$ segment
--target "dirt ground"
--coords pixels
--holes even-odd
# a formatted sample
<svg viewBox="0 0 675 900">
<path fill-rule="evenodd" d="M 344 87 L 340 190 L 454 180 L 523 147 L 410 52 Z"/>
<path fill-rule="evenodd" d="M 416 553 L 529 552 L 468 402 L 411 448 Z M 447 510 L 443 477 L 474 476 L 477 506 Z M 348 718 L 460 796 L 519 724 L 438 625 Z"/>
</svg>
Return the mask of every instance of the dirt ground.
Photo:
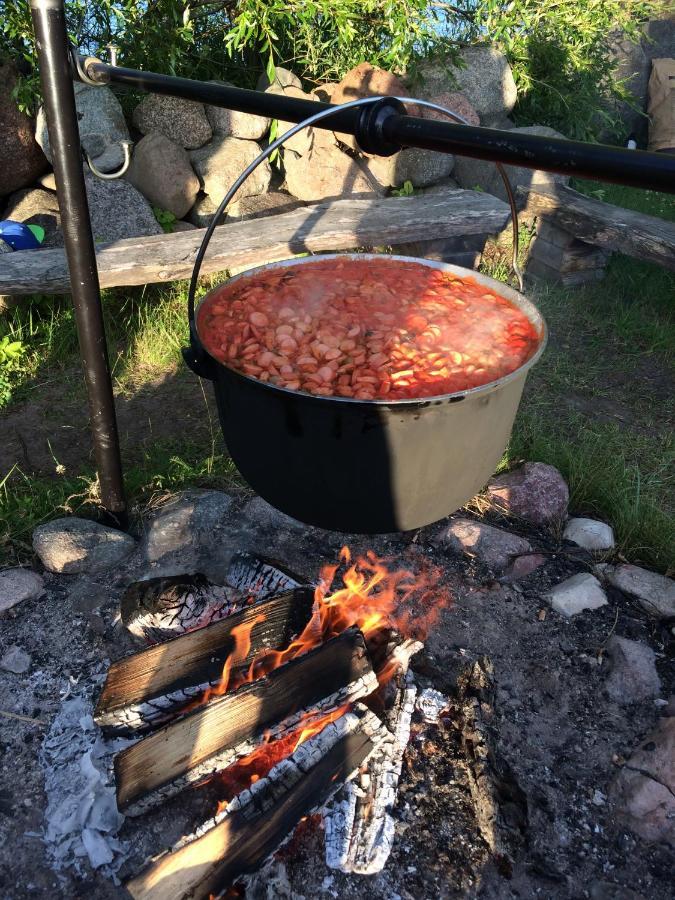
<svg viewBox="0 0 675 900">
<path fill-rule="evenodd" d="M 94 464 L 85 392 L 81 372 L 76 369 L 54 382 L 46 384 L 40 394 L 34 393 L 29 399 L 12 406 L 0 419 L 3 438 L 0 444 L 0 473 L 7 474 L 15 464 L 26 474 L 56 476 L 56 465 L 64 466 L 67 474 L 75 475 Z M 128 466 L 142 458 L 143 452 L 154 444 L 182 438 L 187 435 L 196 443 L 207 438 L 209 418 L 205 410 L 205 402 L 211 411 L 211 418 L 217 423 L 217 416 L 210 386 L 206 382 L 204 392 L 198 379 L 182 368 L 177 371 L 170 371 L 148 383 L 132 394 L 118 394 L 116 404 L 121 445 Z M 64 390 L 64 383 L 70 384 L 69 390 Z"/>
<path fill-rule="evenodd" d="M 651 703 L 620 707 L 603 691 L 606 668 L 595 661 L 612 633 L 648 643 L 655 651 L 665 698 L 673 692 L 672 635 L 616 590 L 608 589 L 609 605 L 566 620 L 550 610 L 541 618 L 544 591 L 570 574 L 589 570 L 590 558 L 546 533 L 502 521 L 547 555 L 547 563 L 516 586 L 504 586 L 475 561 L 431 548 L 429 538 L 438 526 L 413 534 L 367 540 L 306 529 L 300 533 L 269 525 L 247 532 L 247 548 L 277 558 L 305 576 L 315 576 L 321 564 L 334 560 L 343 538 L 357 553 L 371 547 L 381 556 L 394 556 L 413 566 L 422 554 L 442 563 L 455 603 L 442 614 L 414 668 L 421 686 L 432 685 L 454 698 L 457 675 L 473 661 L 487 655 L 494 665 L 496 685 L 495 749 L 511 777 L 519 811 L 512 825 L 510 862 L 496 864 L 480 832 L 468 784 L 466 763 L 452 713 L 439 725 L 417 730 L 407 752 L 396 814 L 397 824 L 394 851 L 382 875 L 370 877 L 345 876 L 325 868 L 321 833 L 309 822 L 281 853 L 292 893 L 274 892 L 268 896 L 422 900 L 441 898 L 514 898 L 664 900 L 671 897 L 675 855 L 666 845 L 648 844 L 625 830 L 615 819 L 610 803 L 602 800 L 620 764 L 657 721 L 661 710 Z M 0 717 L 0 900 L 100 898 L 114 900 L 127 894 L 85 863 L 83 876 L 51 871 L 41 837 L 45 804 L 43 774 L 37 760 L 42 739 L 67 690 L 78 692 L 132 645 L 115 621 L 123 585 L 142 574 L 130 565 L 109 576 L 46 576 L 46 596 L 17 605 L 0 623 L 0 653 L 15 643 L 32 655 L 32 665 L 27 675 L 0 674 L 0 709 L 34 720 Z M 149 855 L 158 853 L 211 814 L 219 797 L 214 783 L 136 820 L 127 819 L 119 836 L 132 844 L 132 854 L 119 875 L 126 878 L 138 871 Z M 242 547 L 237 498 L 220 552 L 224 556 Z"/>
</svg>

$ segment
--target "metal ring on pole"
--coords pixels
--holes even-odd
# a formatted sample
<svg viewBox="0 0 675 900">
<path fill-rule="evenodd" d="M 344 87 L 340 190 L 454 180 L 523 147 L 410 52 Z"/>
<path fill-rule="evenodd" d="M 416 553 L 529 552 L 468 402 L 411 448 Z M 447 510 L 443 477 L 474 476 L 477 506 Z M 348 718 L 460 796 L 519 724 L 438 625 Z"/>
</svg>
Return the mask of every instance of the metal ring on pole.
<svg viewBox="0 0 675 900">
<path fill-rule="evenodd" d="M 388 98 L 378 96 L 363 98 L 323 110 L 296 124 L 273 142 L 243 170 L 232 185 L 217 208 L 211 221 L 204 235 L 195 259 L 188 294 L 188 316 L 191 333 L 194 327 L 195 299 L 197 284 L 201 267 L 213 233 L 224 211 L 241 186 L 262 162 L 267 159 L 289 139 L 300 131 L 342 110 L 379 102 Z M 521 291 L 523 283 L 522 276 L 517 263 L 518 247 L 518 221 L 516 205 L 511 186 L 504 170 L 500 165 L 500 173 L 504 180 L 511 205 L 511 211 L 513 222 L 513 255 L 514 271 L 518 279 Z M 407 104 L 423 106 L 442 113 L 457 122 L 468 124 L 465 119 L 455 112 L 427 101 L 406 97 L 393 99 Z"/>
<path fill-rule="evenodd" d="M 86 152 L 84 150 L 84 155 L 88 166 L 93 174 L 98 178 L 105 181 L 109 181 L 117 179 L 121 177 L 125 174 L 129 167 L 131 159 L 131 147 L 134 145 L 132 141 L 124 140 L 120 142 L 123 149 L 124 159 L 122 165 L 117 171 L 110 173 L 104 173 L 99 170 Z"/>
<path fill-rule="evenodd" d="M 83 64 L 76 47 L 70 42 L 69 51 L 72 65 L 75 69 L 80 80 L 86 84 L 95 87 L 102 86 L 103 81 L 95 81 L 87 74 L 86 69 L 87 65 L 90 61 L 97 62 L 101 61 L 93 57 L 86 57 Z"/>
</svg>

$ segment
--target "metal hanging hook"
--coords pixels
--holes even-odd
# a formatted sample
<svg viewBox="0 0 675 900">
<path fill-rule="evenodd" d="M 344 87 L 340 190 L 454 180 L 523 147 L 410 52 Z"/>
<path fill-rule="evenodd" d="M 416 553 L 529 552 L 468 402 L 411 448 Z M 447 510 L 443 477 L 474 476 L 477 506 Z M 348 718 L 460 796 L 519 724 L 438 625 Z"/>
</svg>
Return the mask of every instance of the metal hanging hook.
<svg viewBox="0 0 675 900">
<path fill-rule="evenodd" d="M 124 140 L 120 142 L 123 149 L 124 159 L 121 167 L 117 171 L 110 173 L 105 173 L 100 171 L 86 152 L 84 154 L 87 163 L 92 173 L 98 178 L 105 181 L 109 181 L 117 179 L 121 177 L 125 174 L 129 167 L 131 159 L 131 149 L 134 143 L 129 140 Z"/>
</svg>

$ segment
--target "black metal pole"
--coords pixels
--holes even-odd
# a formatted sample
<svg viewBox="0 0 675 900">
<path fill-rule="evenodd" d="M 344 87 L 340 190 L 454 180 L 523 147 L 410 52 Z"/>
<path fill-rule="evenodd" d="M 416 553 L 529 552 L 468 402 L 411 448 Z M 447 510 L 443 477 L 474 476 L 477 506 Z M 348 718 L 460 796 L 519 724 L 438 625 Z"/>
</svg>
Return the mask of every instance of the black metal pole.
<svg viewBox="0 0 675 900">
<path fill-rule="evenodd" d="M 99 478 L 102 505 L 110 520 L 123 529 L 128 523 L 113 393 L 106 343 L 94 244 L 84 179 L 64 6 L 63 0 L 30 0 L 42 88 L 52 156 L 81 355 L 87 389 L 95 457 Z"/>
<path fill-rule="evenodd" d="M 396 113 L 374 123 L 373 143 L 394 144 L 400 147 L 413 147 L 460 155 L 529 168 L 671 193 L 675 193 L 675 159 L 672 155 L 633 150 L 618 147 L 449 123 Z M 80 58 L 86 76 L 101 83 L 112 82 L 132 88 L 194 100 L 243 112 L 264 115 L 290 122 L 300 122 L 329 105 L 303 99 L 112 66 L 91 58 Z M 319 123 L 316 127 L 363 136 L 364 117 L 359 109 L 347 109 Z"/>
</svg>

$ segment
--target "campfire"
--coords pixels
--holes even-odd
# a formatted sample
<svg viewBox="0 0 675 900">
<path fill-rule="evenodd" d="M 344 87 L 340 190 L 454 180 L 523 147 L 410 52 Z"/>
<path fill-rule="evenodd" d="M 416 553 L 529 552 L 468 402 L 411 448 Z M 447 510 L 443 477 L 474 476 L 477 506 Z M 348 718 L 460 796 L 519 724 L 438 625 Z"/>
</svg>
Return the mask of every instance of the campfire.
<svg viewBox="0 0 675 900">
<path fill-rule="evenodd" d="M 201 575 L 154 579 L 132 585 L 124 597 L 121 617 L 129 630 L 152 645 L 111 665 L 93 717 L 107 735 L 139 738 L 116 755 L 114 765 L 118 809 L 127 816 L 140 816 L 183 791 L 210 783 L 222 798 L 216 809 L 205 810 L 204 822 L 126 884 L 133 898 L 218 897 L 259 870 L 270 856 L 291 837 L 299 821 L 317 812 L 323 822 L 327 865 L 345 872 L 372 874 L 383 869 L 394 841 L 393 807 L 418 692 L 409 664 L 449 597 L 432 565 L 415 573 L 370 554 L 355 560 L 344 546 L 337 563 L 325 566 L 313 587 L 276 563 L 241 554 L 235 556 L 223 585 L 213 586 Z M 424 715 L 434 699 L 425 698 Z"/>
</svg>

